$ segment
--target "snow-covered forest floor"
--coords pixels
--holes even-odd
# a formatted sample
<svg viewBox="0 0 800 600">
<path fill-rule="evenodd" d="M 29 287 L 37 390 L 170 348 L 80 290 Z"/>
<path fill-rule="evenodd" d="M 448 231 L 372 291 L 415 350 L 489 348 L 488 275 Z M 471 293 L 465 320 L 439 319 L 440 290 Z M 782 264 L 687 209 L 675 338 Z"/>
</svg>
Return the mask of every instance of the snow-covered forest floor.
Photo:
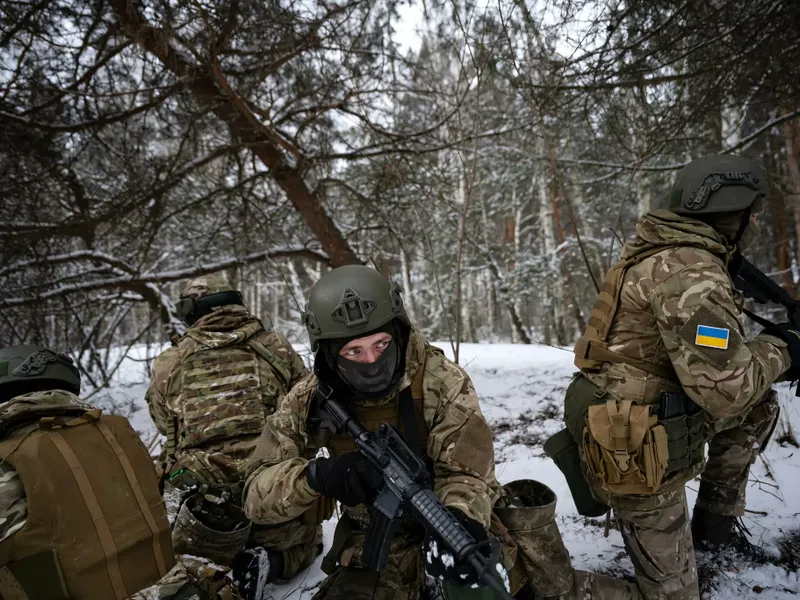
<svg viewBox="0 0 800 600">
<path fill-rule="evenodd" d="M 542 445 L 547 437 L 561 428 L 563 395 L 573 370 L 571 352 L 544 346 L 462 344 L 460 361 L 474 381 L 485 414 L 495 431 L 496 472 L 501 483 L 526 477 L 544 482 L 558 494 L 558 524 L 577 568 L 630 575 L 633 567 L 625 554 L 621 538 L 613 526 L 608 537 L 604 537 L 604 520 L 584 519 L 578 515 L 563 476 L 543 452 Z M 710 557 L 699 555 L 700 571 L 705 576 L 703 597 L 716 600 L 755 598 L 790 599 L 800 594 L 800 450 L 788 444 L 780 444 L 775 440 L 785 431 L 787 419 L 800 431 L 800 403 L 786 385 L 781 385 L 782 420 L 764 456 L 753 465 L 747 493 L 747 512 L 744 521 L 753 542 L 763 547 L 774 559 L 774 564 L 756 565 L 737 560 L 713 561 Z M 147 443 L 155 433 L 144 402 L 146 362 L 145 349 L 141 348 L 121 365 L 117 384 L 110 391 L 93 398 L 101 404 L 110 402 L 129 414 L 135 427 Z M 318 560 L 308 571 L 289 585 L 275 587 L 269 598 L 299 600 L 310 598 L 322 577 Z M 689 506 L 693 506 L 698 482 L 691 482 L 687 487 Z M 334 522 L 325 524 L 326 551 L 332 540 Z M 449 344 L 439 344 L 451 356 Z"/>
</svg>

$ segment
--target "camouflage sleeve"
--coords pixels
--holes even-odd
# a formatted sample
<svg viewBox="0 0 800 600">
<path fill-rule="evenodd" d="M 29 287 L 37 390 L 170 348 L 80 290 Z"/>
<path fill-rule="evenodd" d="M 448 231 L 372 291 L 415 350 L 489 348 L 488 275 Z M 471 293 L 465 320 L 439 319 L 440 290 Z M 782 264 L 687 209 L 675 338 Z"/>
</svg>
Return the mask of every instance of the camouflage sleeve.
<svg viewBox="0 0 800 600">
<path fill-rule="evenodd" d="M 494 470 L 494 453 L 492 432 L 481 412 L 477 396 L 471 381 L 465 372 L 452 362 L 444 359 L 440 368 L 434 368 L 434 373 L 425 372 L 425 395 L 433 391 L 440 398 L 428 440 L 428 453 L 434 462 L 435 483 L 434 490 L 437 496 L 445 505 L 455 508 L 488 527 L 491 517 L 492 507 L 497 496 L 497 486 Z M 434 380 L 435 389 L 431 390 L 430 379 Z"/>
<path fill-rule="evenodd" d="M 244 509 L 247 517 L 255 523 L 268 524 L 279 524 L 295 518 L 312 506 L 319 495 L 308 486 L 306 478 L 307 459 L 303 457 L 307 443 L 305 424 L 306 410 L 300 405 L 307 401 L 307 387 L 302 382 L 286 396 L 277 411 L 269 415 L 248 467 L 244 493 Z"/>
<path fill-rule="evenodd" d="M 27 518 L 27 501 L 22 483 L 16 471 L 7 463 L 0 463 L 0 543 L 18 531 L 25 525 Z"/>
<path fill-rule="evenodd" d="M 150 417 L 161 435 L 167 435 L 167 422 L 170 417 L 166 399 L 167 388 L 169 375 L 172 365 L 172 356 L 175 352 L 174 347 L 167 349 L 156 357 L 156 359 L 153 363 L 153 372 L 150 378 L 150 383 L 143 397 L 147 403 L 147 407 L 150 412 Z"/>
<path fill-rule="evenodd" d="M 150 384 L 145 396 L 151 418 L 157 429 L 162 435 L 166 435 L 168 419 L 172 418 L 166 402 L 169 376 L 177 356 L 177 347 L 171 347 L 160 354 L 154 362 Z"/>
<path fill-rule="evenodd" d="M 738 309 L 734 301 L 729 274 L 719 265 L 710 261 L 692 264 L 682 268 L 656 287 L 651 297 L 651 303 L 665 348 L 685 392 L 715 419 L 737 416 L 757 403 L 772 384 L 789 365 L 788 351 L 784 342 L 772 336 L 759 336 L 751 342 L 745 342 Z"/>
</svg>

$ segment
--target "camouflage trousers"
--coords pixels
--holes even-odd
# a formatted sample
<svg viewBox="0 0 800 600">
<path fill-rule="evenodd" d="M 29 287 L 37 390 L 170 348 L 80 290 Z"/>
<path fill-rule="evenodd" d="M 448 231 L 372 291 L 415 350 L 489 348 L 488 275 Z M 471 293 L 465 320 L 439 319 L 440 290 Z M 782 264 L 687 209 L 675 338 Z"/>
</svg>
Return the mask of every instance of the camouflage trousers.
<svg viewBox="0 0 800 600">
<path fill-rule="evenodd" d="M 635 568 L 637 584 L 647 600 L 700 600 L 690 522 L 684 489 L 682 487 L 649 497 L 615 496 L 609 498 L 627 550 Z M 771 391 L 764 401 L 735 423 L 716 424 L 716 431 L 709 443 L 709 455 L 705 470 L 702 474 L 696 506 L 714 514 L 730 516 L 744 515 L 746 486 L 751 463 L 756 459 L 758 450 L 766 444 L 778 418 L 778 406 L 775 394 Z"/>
<path fill-rule="evenodd" d="M 200 592 L 204 592 L 205 596 L 217 600 L 236 600 L 238 597 L 225 577 L 226 571 L 212 564 L 207 563 L 201 559 L 184 557 L 167 573 L 157 582 L 153 585 L 132 595 L 128 600 L 171 600 L 177 598 L 189 600 L 193 597 L 199 597 Z"/>
<path fill-rule="evenodd" d="M 705 470 L 702 474 L 696 506 L 714 514 L 729 516 L 742 516 L 745 510 L 746 488 L 751 464 L 755 461 L 759 450 L 765 446 L 777 422 L 779 414 L 779 406 L 776 392 L 769 391 L 764 401 L 755 407 L 742 419 L 729 423 L 722 422 L 715 424 L 716 431 L 709 443 L 709 454 Z"/>
</svg>

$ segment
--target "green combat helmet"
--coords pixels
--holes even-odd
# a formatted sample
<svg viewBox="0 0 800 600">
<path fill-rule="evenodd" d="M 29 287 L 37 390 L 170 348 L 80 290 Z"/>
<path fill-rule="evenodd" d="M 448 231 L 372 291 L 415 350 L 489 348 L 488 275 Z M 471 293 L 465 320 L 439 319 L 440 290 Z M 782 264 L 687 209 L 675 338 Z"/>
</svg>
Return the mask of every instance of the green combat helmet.
<svg viewBox="0 0 800 600">
<path fill-rule="evenodd" d="M 752 207 L 754 203 L 768 194 L 769 187 L 765 171 L 758 163 L 748 158 L 731 155 L 713 155 L 693 160 L 679 171 L 670 194 L 668 210 L 674 213 L 691 217 L 742 211 Z"/>
<path fill-rule="evenodd" d="M 411 327 L 401 296 L 401 288 L 399 284 L 388 280 L 376 270 L 362 265 L 347 265 L 335 269 L 324 275 L 311 289 L 308 302 L 302 316 L 302 320 L 308 332 L 312 351 L 316 352 L 321 340 L 352 338 L 368 334 L 396 318 Z"/>
<path fill-rule="evenodd" d="M 80 391 L 80 375 L 77 368 L 69 357 L 41 346 L 33 345 L 23 345 L 0 349 L 0 398 L 4 401 L 19 395 L 31 392 L 52 389 L 66 390 L 77 395 Z"/>
</svg>

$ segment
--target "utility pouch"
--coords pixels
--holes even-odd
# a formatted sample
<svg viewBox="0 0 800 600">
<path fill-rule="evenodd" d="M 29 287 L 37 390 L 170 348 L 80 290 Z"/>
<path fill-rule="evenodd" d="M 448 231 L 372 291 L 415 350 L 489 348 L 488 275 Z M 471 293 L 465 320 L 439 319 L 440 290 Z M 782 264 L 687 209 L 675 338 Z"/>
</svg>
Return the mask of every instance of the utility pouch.
<svg viewBox="0 0 800 600">
<path fill-rule="evenodd" d="M 604 490 L 618 495 L 649 495 L 657 492 L 666 473 L 669 458 L 667 436 L 663 426 L 658 424 L 657 415 L 650 415 L 650 405 L 638 406 L 628 400 L 620 402 L 610 399 L 604 404 L 589 407 L 582 443 L 588 469 L 596 478 Z"/>
<path fill-rule="evenodd" d="M 554 462 L 565 477 L 575 504 L 579 514 L 588 517 L 597 517 L 606 513 L 609 507 L 595 499 L 583 473 L 579 450 L 578 446 L 569 430 L 565 428 L 549 438 L 544 445 L 544 451 Z"/>
</svg>

